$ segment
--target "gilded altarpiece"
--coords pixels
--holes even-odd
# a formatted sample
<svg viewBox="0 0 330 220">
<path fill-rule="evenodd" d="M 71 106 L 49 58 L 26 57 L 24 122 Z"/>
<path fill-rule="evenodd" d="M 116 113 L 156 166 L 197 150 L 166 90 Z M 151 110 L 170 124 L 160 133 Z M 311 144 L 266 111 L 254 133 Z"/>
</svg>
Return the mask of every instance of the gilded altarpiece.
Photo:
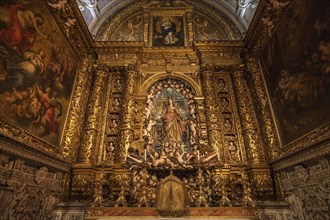
<svg viewBox="0 0 330 220">
<path fill-rule="evenodd" d="M 191 47 L 195 35 L 202 40 L 206 37 L 212 40 L 222 39 L 223 31 L 216 36 L 208 32 L 208 25 L 216 25 L 205 17 L 193 17 L 193 7 L 169 7 L 158 9 L 146 5 L 143 17 L 143 32 L 144 50 L 139 50 L 137 44 L 126 42 L 127 46 L 120 48 L 115 46 L 108 51 L 102 48 L 99 63 L 108 63 L 109 77 L 107 83 L 103 83 L 102 98 L 106 100 L 99 136 L 100 143 L 97 147 L 97 163 L 92 166 L 92 170 L 77 171 L 73 179 L 73 187 L 75 194 L 84 193 L 84 200 L 91 201 L 91 206 L 122 207 L 154 207 L 158 197 L 157 190 L 162 180 L 172 174 L 177 183 L 184 186 L 189 198 L 181 207 L 220 207 L 233 206 L 246 207 L 255 206 L 255 200 L 264 200 L 273 199 L 272 179 L 266 163 L 260 129 L 247 83 L 244 67 L 235 65 L 239 63 L 240 44 L 222 46 L 220 42 L 218 48 L 211 51 L 207 43 L 202 44 L 200 54 Z M 137 16 L 141 18 L 139 13 L 129 15 L 122 25 L 116 24 L 116 33 L 120 35 L 120 31 L 133 26 L 130 19 Z M 101 215 L 98 208 L 91 208 L 88 212 L 89 217 Z M 222 66 L 214 65 L 220 57 L 222 58 Z M 135 50 L 129 48 L 130 43 L 136 46 Z M 84 180 L 92 186 L 86 188 Z M 206 25 L 197 31 L 198 25 Z M 170 200 L 169 205 L 179 202 Z M 114 35 L 114 41 L 120 39 Z M 181 214 L 188 210 L 179 210 Z M 137 61 L 136 65 L 129 65 Z M 137 38 L 126 40 L 133 41 Z"/>
<path fill-rule="evenodd" d="M 182 191 L 189 197 L 181 207 L 231 207 L 254 207 L 256 200 L 272 199 L 272 181 L 269 168 L 265 164 L 265 158 L 260 129 L 252 103 L 252 97 L 246 84 L 245 70 L 239 66 L 230 66 L 230 62 L 240 63 L 239 44 L 232 47 L 215 41 L 219 48 L 202 41 L 203 49 L 193 44 L 193 40 L 209 41 L 241 39 L 235 28 L 231 29 L 231 24 L 222 30 L 216 23 L 200 13 L 193 13 L 193 7 L 185 4 L 174 8 L 172 3 L 163 8 L 148 6 L 143 7 L 143 12 L 132 11 L 124 20 L 117 19 L 104 35 L 111 45 L 121 44 L 113 50 L 105 42 L 93 45 L 99 53 L 99 59 L 95 62 L 93 56 L 84 56 L 76 82 L 62 144 L 63 155 L 74 162 L 70 184 L 70 201 L 84 201 L 87 207 L 93 207 L 88 212 L 89 216 L 105 214 L 95 207 L 154 207 L 159 196 L 157 189 L 165 178 L 169 176 L 183 187 Z M 255 216 L 255 209 L 246 208 L 242 211 Z M 224 66 L 212 66 L 220 57 Z M 66 36 L 71 36 L 71 27 L 66 27 Z M 217 27 L 214 33 L 209 32 L 211 27 Z M 54 11 L 58 10 L 54 5 L 50 4 Z M 196 8 L 202 7 L 196 3 Z M 179 201 L 169 200 L 174 203 Z"/>
<path fill-rule="evenodd" d="M 110 67 L 108 81 L 103 84 L 103 99 L 107 100 L 103 114 L 105 119 L 101 129 L 99 150 L 95 150 L 98 164 L 93 171 L 77 171 L 73 178 L 72 193 L 72 198 L 92 201 L 93 206 L 114 206 L 145 207 L 154 206 L 157 195 L 157 188 L 162 179 L 169 175 L 171 170 L 185 185 L 190 199 L 189 204 L 196 207 L 244 205 L 249 206 L 255 206 L 254 199 L 261 200 L 272 198 L 272 182 L 268 169 L 262 164 L 264 160 L 261 145 L 256 145 L 254 139 L 260 139 L 260 135 L 257 130 L 251 128 L 252 124 L 259 126 L 253 118 L 240 119 L 250 114 L 252 118 L 254 114 L 251 100 L 245 80 L 238 82 L 242 75 L 241 70 L 237 67 L 203 67 L 201 74 L 207 75 L 203 80 L 197 81 L 193 78 L 186 78 L 183 73 L 176 73 L 172 76 L 165 74 L 154 75 L 140 85 L 143 74 L 136 72 L 134 67 Z M 209 100 L 202 94 L 203 89 L 213 99 Z M 258 147 L 257 153 L 251 154 L 251 147 Z M 122 108 L 123 103 L 129 103 L 126 108 Z M 259 188 L 251 191 L 251 186 Z M 92 211 L 89 215 L 98 215 Z M 90 182 L 90 188 L 85 184 Z M 246 166 L 250 160 L 250 167 Z"/>
</svg>

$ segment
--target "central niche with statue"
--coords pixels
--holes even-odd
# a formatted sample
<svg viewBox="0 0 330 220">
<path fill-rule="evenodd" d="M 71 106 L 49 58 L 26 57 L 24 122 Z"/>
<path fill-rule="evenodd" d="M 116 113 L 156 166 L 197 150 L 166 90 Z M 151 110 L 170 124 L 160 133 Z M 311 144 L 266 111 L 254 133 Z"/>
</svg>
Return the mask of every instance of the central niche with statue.
<svg viewBox="0 0 330 220">
<path fill-rule="evenodd" d="M 198 111 L 196 92 L 188 83 L 180 79 L 172 78 L 158 80 L 147 89 L 145 103 L 142 109 L 143 115 L 140 140 L 131 143 L 125 142 L 125 159 L 130 171 L 130 177 L 126 179 L 120 179 L 118 193 L 114 198 L 116 206 L 149 207 L 155 207 L 159 215 L 176 216 L 189 215 L 189 207 L 207 207 L 254 205 L 251 196 L 249 181 L 245 170 L 238 167 L 237 171 L 242 174 L 224 175 L 221 166 L 221 155 L 219 151 L 220 135 L 211 148 L 204 145 L 201 135 L 202 131 L 198 114 L 205 114 Z"/>
<path fill-rule="evenodd" d="M 151 86 L 148 92 L 147 100 L 144 113 L 144 123 L 142 136 L 144 141 L 144 151 L 135 151 L 132 149 L 128 149 L 127 154 L 127 161 L 130 165 L 135 166 L 143 165 L 155 169 L 194 169 L 198 163 L 204 167 L 212 165 L 212 162 L 216 163 L 219 157 L 218 152 L 212 152 L 206 155 L 200 155 L 199 146 L 199 124 L 196 111 L 195 96 L 193 89 L 186 83 L 177 79 L 165 79 L 158 82 Z"/>
</svg>

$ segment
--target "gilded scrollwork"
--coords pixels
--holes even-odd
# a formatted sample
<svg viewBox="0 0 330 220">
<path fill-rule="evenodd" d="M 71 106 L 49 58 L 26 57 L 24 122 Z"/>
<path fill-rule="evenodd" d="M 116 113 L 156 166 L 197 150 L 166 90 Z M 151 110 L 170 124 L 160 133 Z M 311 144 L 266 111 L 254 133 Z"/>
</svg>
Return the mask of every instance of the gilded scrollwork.
<svg viewBox="0 0 330 220">
<path fill-rule="evenodd" d="M 209 137 L 208 139 L 208 143 L 212 146 L 218 141 L 219 144 L 219 138 L 221 138 L 220 133 L 219 119 L 218 118 L 219 112 L 219 108 L 217 104 L 215 103 L 218 103 L 214 93 L 214 87 L 213 82 L 214 74 L 214 70 L 212 66 L 206 65 L 202 70 L 203 80 L 203 84 L 205 99 L 205 107 L 206 119 Z M 220 145 L 217 146 L 218 150 L 218 151 L 222 152 L 222 149 Z"/>
<path fill-rule="evenodd" d="M 86 120 L 85 127 L 82 139 L 78 158 L 80 162 L 89 163 L 93 163 L 94 159 L 95 147 L 97 146 L 100 133 L 100 121 L 103 110 L 102 107 L 104 92 L 104 87 L 106 82 L 106 78 L 108 74 L 108 68 L 105 66 L 98 66 L 97 70 L 94 74 L 94 78 L 89 98 L 89 102 L 87 110 L 88 115 Z"/>
<path fill-rule="evenodd" d="M 71 200 L 76 201 L 83 200 L 92 201 L 94 192 L 94 175 L 91 175 L 91 173 L 85 174 L 87 173 L 82 173 L 78 174 L 73 174 L 72 178 L 71 189 Z"/>
<path fill-rule="evenodd" d="M 299 139 L 284 146 L 280 147 L 279 157 L 282 158 L 292 153 L 300 151 L 314 145 L 322 145 L 323 142 L 328 140 L 330 135 L 330 122 L 328 122 L 324 124 L 305 135 L 300 138 Z"/>
<path fill-rule="evenodd" d="M 84 33 L 84 29 L 82 24 L 84 23 L 83 19 L 79 17 L 79 10 L 75 10 L 75 8 L 71 1 L 55 0 L 47 0 L 45 4 L 46 4 L 57 22 L 62 29 L 68 40 L 73 47 L 74 51 L 81 57 L 87 56 L 87 54 L 93 54 L 94 52 L 91 47 L 90 39 Z"/>
<path fill-rule="evenodd" d="M 272 117 L 270 104 L 268 98 L 260 67 L 256 58 L 249 60 L 247 66 L 248 70 L 251 74 L 253 82 L 253 88 L 255 92 L 255 100 L 258 100 L 258 104 L 262 119 L 262 128 L 264 135 L 265 142 L 270 150 L 267 156 L 269 160 L 270 159 L 278 159 L 280 152 L 279 145 L 280 145 L 278 137 L 275 131 L 276 131 L 275 125 Z"/>
<path fill-rule="evenodd" d="M 274 197 L 273 192 L 273 181 L 269 171 L 265 170 L 267 171 L 257 173 L 257 172 L 252 175 L 252 178 L 251 185 L 253 188 L 254 193 L 253 193 L 256 199 L 256 200 L 260 201 L 269 200 L 273 200 Z"/>
<path fill-rule="evenodd" d="M 257 26 L 253 31 L 247 33 L 246 39 L 248 39 L 249 44 L 248 46 L 255 55 L 259 56 L 268 43 L 281 20 L 285 13 L 285 12 L 292 0 L 282 2 L 277 0 L 272 0 L 270 1 L 266 1 L 266 4 L 260 4 L 263 8 L 261 16 L 260 14 L 260 19 L 256 20 Z"/>
<path fill-rule="evenodd" d="M 84 117 L 88 99 L 90 84 L 91 84 L 94 61 L 93 57 L 90 56 L 85 58 L 82 62 L 76 78 L 75 86 L 72 98 L 69 112 L 65 126 L 65 132 L 64 132 L 61 145 L 62 149 L 62 155 L 67 158 L 73 160 L 76 158 L 78 142 L 82 131 L 83 120 L 79 120 Z"/>
<path fill-rule="evenodd" d="M 6 137 L 8 137 L 18 142 L 26 145 L 30 148 L 32 148 L 46 152 L 51 155 L 55 157 L 61 157 L 59 149 L 53 145 L 36 136 L 24 129 L 18 127 L 7 120 L 3 118 L 0 118 L 0 134 Z"/>
<path fill-rule="evenodd" d="M 234 164 L 242 163 L 246 160 L 245 147 L 240 143 L 243 143 L 242 139 L 240 122 L 238 119 L 238 114 L 235 96 L 234 93 L 232 80 L 230 76 L 230 71 L 225 67 L 218 66 L 216 73 L 215 83 L 216 91 L 220 105 L 219 104 L 220 112 L 220 125 L 223 135 L 223 150 L 224 162 Z"/>
<path fill-rule="evenodd" d="M 120 138 L 117 161 L 120 162 L 124 162 L 126 157 L 127 157 L 128 149 L 129 145 L 133 142 L 134 132 L 133 128 L 134 124 L 134 119 L 136 111 L 136 107 L 135 105 L 136 103 L 134 99 L 134 94 L 136 82 L 137 75 L 136 70 L 134 66 L 129 66 L 125 71 L 125 81 L 124 94 L 123 98 L 124 108 L 122 111 L 122 128 L 120 134 Z"/>
<path fill-rule="evenodd" d="M 244 78 L 243 74 L 243 70 L 234 71 L 232 75 L 236 92 L 239 112 L 242 124 L 242 132 L 244 137 L 244 141 L 247 148 L 247 152 L 248 160 L 253 161 L 265 161 L 264 154 L 263 143 L 260 136 L 259 125 L 257 120 L 255 111 L 252 104 L 252 98 L 250 94 L 249 89 Z"/>
<path fill-rule="evenodd" d="M 95 207 L 98 206 L 102 207 L 103 197 L 103 186 L 106 182 L 103 171 L 100 172 L 102 173 L 96 173 L 95 176 L 94 185 L 95 183 L 94 190 L 93 201 L 93 205 L 91 205 Z"/>
</svg>

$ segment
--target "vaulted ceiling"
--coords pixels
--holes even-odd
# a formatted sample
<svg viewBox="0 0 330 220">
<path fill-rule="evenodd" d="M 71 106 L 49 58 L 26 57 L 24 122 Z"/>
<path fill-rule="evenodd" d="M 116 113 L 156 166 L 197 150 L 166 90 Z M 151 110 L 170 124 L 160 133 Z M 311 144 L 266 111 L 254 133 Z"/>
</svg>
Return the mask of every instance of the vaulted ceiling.
<svg viewBox="0 0 330 220">
<path fill-rule="evenodd" d="M 245 34 L 248 29 L 259 4 L 259 0 L 183 0 L 181 1 L 175 0 L 106 0 L 76 0 L 77 4 L 88 27 L 93 37 L 97 39 L 98 34 L 104 25 L 114 18 L 124 10 L 131 7 L 140 7 L 142 12 L 143 6 L 153 4 L 163 6 L 174 6 L 179 5 L 179 2 L 183 2 L 195 8 L 199 8 L 199 13 L 204 13 L 207 15 L 208 13 L 205 9 L 211 10 L 220 16 L 222 20 L 227 20 L 231 26 L 235 26 L 238 31 L 238 35 L 235 39 L 240 39 L 244 38 Z"/>
</svg>

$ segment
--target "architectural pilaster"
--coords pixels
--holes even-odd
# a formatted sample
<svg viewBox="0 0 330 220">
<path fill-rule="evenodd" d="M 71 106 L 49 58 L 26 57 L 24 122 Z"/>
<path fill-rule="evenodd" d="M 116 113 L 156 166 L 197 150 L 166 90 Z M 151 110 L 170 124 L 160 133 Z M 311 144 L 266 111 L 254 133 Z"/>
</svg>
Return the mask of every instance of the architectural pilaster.
<svg viewBox="0 0 330 220">
<path fill-rule="evenodd" d="M 232 74 L 233 80 L 235 87 L 240 117 L 242 125 L 242 130 L 245 144 L 247 152 L 247 156 L 248 162 L 256 163 L 260 163 L 265 162 L 264 152 L 262 146 L 262 142 L 260 134 L 259 127 L 256 115 L 253 106 L 252 98 L 248 88 L 243 74 L 244 74 L 243 70 L 238 69 Z"/>
<path fill-rule="evenodd" d="M 247 63 L 247 67 L 250 74 L 252 78 L 253 86 L 251 86 L 254 91 L 255 99 L 254 99 L 259 107 L 260 112 L 259 112 L 262 119 L 261 122 L 261 131 L 263 132 L 264 142 L 266 145 L 267 159 L 271 161 L 279 157 L 279 148 L 280 144 L 278 136 L 276 133 L 276 130 L 274 122 L 272 118 L 271 108 L 263 79 L 262 73 L 257 58 L 251 58 Z"/>
<path fill-rule="evenodd" d="M 62 154 L 65 158 L 69 158 L 71 161 L 77 159 L 77 152 L 79 143 L 79 138 L 82 132 L 83 119 L 85 115 L 88 98 L 92 79 L 92 72 L 95 59 L 90 56 L 83 59 L 79 70 L 77 74 L 76 81 L 71 101 L 71 103 L 68 115 L 66 122 L 61 145 L 62 147 Z"/>
<path fill-rule="evenodd" d="M 232 76 L 234 84 L 240 118 L 242 129 L 242 133 L 245 147 L 247 155 L 247 163 L 248 172 L 252 186 L 253 190 L 253 194 L 254 200 L 271 200 L 274 198 L 273 187 L 273 181 L 271 175 L 271 171 L 269 167 L 266 163 L 265 153 L 263 146 L 263 141 L 261 137 L 260 126 L 258 122 L 256 112 L 254 108 L 253 103 L 252 97 L 249 89 L 247 85 L 244 69 L 238 67 L 233 71 Z"/>
<path fill-rule="evenodd" d="M 219 122 L 218 118 L 219 112 L 218 105 L 216 104 L 217 102 L 217 98 L 215 97 L 213 81 L 213 70 L 212 66 L 207 65 L 203 67 L 202 72 L 202 80 L 204 92 L 205 100 L 205 109 L 207 125 L 208 136 L 208 140 L 210 145 L 216 151 L 222 152 L 222 148 L 220 145 L 220 140 L 221 136 Z"/>
<path fill-rule="evenodd" d="M 97 145 L 98 139 L 98 135 L 100 131 L 100 119 L 103 111 L 102 104 L 102 99 L 104 95 L 104 90 L 105 92 L 104 86 L 106 82 L 106 78 L 108 74 L 108 67 L 101 65 L 96 68 L 93 82 L 88 102 L 87 116 L 83 135 L 79 154 L 78 158 L 78 162 L 81 163 L 92 164 L 94 159 L 95 150 Z"/>
<path fill-rule="evenodd" d="M 125 72 L 126 76 L 125 87 L 123 101 L 122 125 L 122 127 L 120 135 L 119 154 L 117 158 L 119 162 L 125 163 L 123 162 L 125 162 L 128 151 L 128 149 L 133 140 L 134 134 L 134 116 L 136 107 L 135 106 L 134 94 L 137 75 L 136 71 L 134 66 L 129 66 Z"/>
</svg>

